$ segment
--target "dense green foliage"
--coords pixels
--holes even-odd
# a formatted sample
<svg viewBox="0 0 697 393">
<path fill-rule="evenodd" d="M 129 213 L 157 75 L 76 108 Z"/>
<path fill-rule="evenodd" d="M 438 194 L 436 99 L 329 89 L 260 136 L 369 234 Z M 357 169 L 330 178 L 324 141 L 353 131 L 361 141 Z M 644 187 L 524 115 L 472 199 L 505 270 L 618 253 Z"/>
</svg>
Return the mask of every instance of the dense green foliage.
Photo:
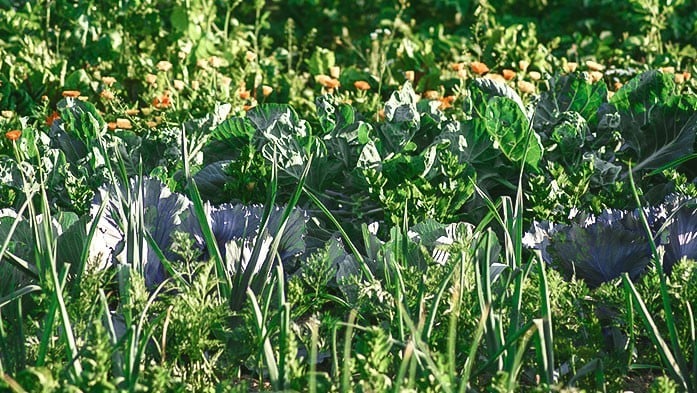
<svg viewBox="0 0 697 393">
<path fill-rule="evenodd" d="M 688 1 L 433 0 L 416 2 L 145 0 L 109 2 L 27 1 L 0 1 L 0 86 L 0 390 L 41 392 L 110 391 L 434 391 L 697 391 L 697 289 L 697 100 L 696 63 L 697 12 Z"/>
</svg>

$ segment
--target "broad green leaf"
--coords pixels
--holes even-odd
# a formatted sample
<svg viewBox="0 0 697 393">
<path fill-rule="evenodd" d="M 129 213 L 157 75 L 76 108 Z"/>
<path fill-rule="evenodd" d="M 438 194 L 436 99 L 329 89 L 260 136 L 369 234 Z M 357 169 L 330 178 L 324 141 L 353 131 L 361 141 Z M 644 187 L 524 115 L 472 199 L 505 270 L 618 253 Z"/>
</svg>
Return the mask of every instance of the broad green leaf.
<svg viewBox="0 0 697 393">
<path fill-rule="evenodd" d="M 592 83 L 581 74 L 577 73 L 550 79 L 550 89 L 541 94 L 540 100 L 536 107 L 533 123 L 536 131 L 541 132 L 549 129 L 564 120 L 564 112 L 576 112 L 589 123 L 594 125 L 597 121 L 597 112 L 601 105 L 607 101 L 607 88 L 605 83 Z"/>
<path fill-rule="evenodd" d="M 513 162 L 522 164 L 523 160 L 533 168 L 537 169 L 540 160 L 542 156 L 542 147 L 539 138 L 530 127 L 528 119 L 525 114 L 513 100 L 505 97 L 495 97 L 490 100 L 488 108 L 487 117 L 485 120 L 486 129 L 495 144 L 507 158 Z"/>
<path fill-rule="evenodd" d="M 638 118 L 639 115 L 646 114 L 644 117 L 648 116 L 648 113 L 653 106 L 666 100 L 672 94 L 675 85 L 672 76 L 657 70 L 652 70 L 641 74 L 631 80 L 617 91 L 610 100 L 610 101 L 620 113 L 634 113 L 633 118 Z"/>
<path fill-rule="evenodd" d="M 413 90 L 410 83 L 406 82 L 401 89 L 392 93 L 384 108 L 386 120 L 379 129 L 380 138 L 388 152 L 400 152 L 414 136 L 421 126 L 421 119 L 416 105 L 418 97 Z"/>
<path fill-rule="evenodd" d="M 212 132 L 213 138 L 239 147 L 239 142 L 245 142 L 247 143 L 251 141 L 255 133 L 255 129 L 252 123 L 246 118 L 233 117 L 224 121 L 215 128 Z"/>
<path fill-rule="evenodd" d="M 636 154 L 636 165 L 631 169 L 635 172 L 644 169 L 654 169 L 694 152 L 694 146 L 697 133 L 697 97 L 690 95 L 670 96 L 651 110 L 647 118 L 648 122 L 639 128 L 624 129 L 623 134 L 629 146 Z"/>
<path fill-rule="evenodd" d="M 471 108 L 467 108 L 472 116 L 476 118 L 479 117 L 484 119 L 487 115 L 487 107 L 490 103 L 490 100 L 495 97 L 505 97 L 511 100 L 517 105 L 521 112 L 525 113 L 526 110 L 522 100 L 515 90 L 504 83 L 499 82 L 492 79 L 482 78 L 473 79 L 468 88 Z"/>
</svg>

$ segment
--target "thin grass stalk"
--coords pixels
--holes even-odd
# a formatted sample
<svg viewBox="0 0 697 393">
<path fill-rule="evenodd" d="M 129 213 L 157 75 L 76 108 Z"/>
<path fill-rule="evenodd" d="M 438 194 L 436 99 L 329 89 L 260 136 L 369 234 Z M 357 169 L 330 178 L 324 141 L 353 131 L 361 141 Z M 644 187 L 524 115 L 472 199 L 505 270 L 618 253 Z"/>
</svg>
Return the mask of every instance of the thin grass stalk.
<svg viewBox="0 0 697 393">
<path fill-rule="evenodd" d="M 627 353 L 627 368 L 628 370 L 633 362 L 633 355 L 635 346 L 636 334 L 634 326 L 635 322 L 634 302 L 630 293 L 625 290 L 626 311 L 627 315 L 627 325 L 629 330 L 627 344 L 625 348 L 625 352 Z"/>
<path fill-rule="evenodd" d="M 269 378 L 272 386 L 275 391 L 280 391 L 279 380 L 279 376 L 278 363 L 275 356 L 274 351 L 269 338 L 267 335 L 267 331 L 264 323 L 264 319 L 255 294 L 249 287 L 246 292 L 251 302 L 253 312 L 256 319 L 256 323 L 257 332 L 261 338 L 263 336 L 263 347 L 262 352 L 269 374 Z"/>
<path fill-rule="evenodd" d="M 216 276 L 219 282 L 218 287 L 219 292 L 224 299 L 230 299 L 232 284 L 232 279 L 217 245 L 217 242 L 211 228 L 205 208 L 195 181 L 192 177 L 189 181 L 187 189 L 194 208 L 194 214 L 200 226 L 207 249 L 215 265 L 216 271 Z"/>
<path fill-rule="evenodd" d="M 447 393 L 452 393 L 452 380 L 443 374 L 431 355 L 427 343 L 423 342 L 420 338 L 422 334 L 418 329 L 416 325 L 410 317 L 407 310 L 403 310 L 404 321 L 409 329 L 412 337 L 414 337 L 414 349 L 421 355 L 420 358 L 424 360 L 432 374 L 438 382 L 440 388 Z M 401 303 L 397 303 L 398 307 L 404 309 L 404 305 Z"/>
<path fill-rule="evenodd" d="M 692 374 L 691 372 L 692 380 L 692 386 L 697 387 L 697 330 L 695 324 L 695 318 L 693 312 L 692 307 L 688 301 L 686 301 L 686 307 L 690 323 L 689 327 L 690 329 L 690 336 L 692 348 Z"/>
<path fill-rule="evenodd" d="M 319 336 L 319 321 L 313 321 L 309 324 L 311 335 L 309 361 L 308 389 L 309 393 L 317 393 L 317 364 L 318 358 Z"/>
<path fill-rule="evenodd" d="M 452 264 L 449 271 L 445 276 L 439 285 L 433 299 L 431 309 L 427 318 L 424 330 L 424 339 L 430 339 L 436 320 L 436 318 L 439 314 L 439 308 L 444 294 L 456 270 L 463 261 L 458 263 Z"/>
<path fill-rule="evenodd" d="M 630 293 L 640 313 L 639 314 L 646 325 L 649 337 L 654 344 L 665 363 L 668 367 L 668 371 L 684 391 L 691 391 L 685 379 L 685 374 L 672 351 L 661 335 L 659 330 L 655 323 L 642 298 L 629 278 L 627 273 L 622 273 L 622 280 L 626 291 Z"/>
<path fill-rule="evenodd" d="M 509 392 L 513 393 L 517 391 L 518 384 L 517 382 L 519 373 L 522 367 L 523 359 L 527 350 L 529 342 L 533 334 L 541 328 L 541 319 L 535 319 L 529 329 L 528 328 L 519 343 L 517 348 L 513 356 L 512 366 L 509 370 L 507 387 Z"/>
<path fill-rule="evenodd" d="M 279 339 L 279 381 L 278 383 L 281 388 L 285 388 L 286 383 L 285 379 L 286 373 L 286 356 L 288 348 L 288 336 L 292 334 L 290 324 L 290 304 L 286 301 L 285 292 L 283 265 L 280 263 L 276 265 L 277 280 L 278 300 L 280 324 Z"/>
<path fill-rule="evenodd" d="M 97 213 L 93 218 L 87 234 L 78 264 L 76 275 L 73 281 L 72 289 L 71 293 L 73 296 L 77 296 L 81 287 L 82 278 L 89 258 L 89 253 L 90 247 L 97 230 L 98 224 L 106 209 L 108 202 L 108 196 L 101 203 Z"/>
<path fill-rule="evenodd" d="M 542 382 L 546 383 L 549 385 L 555 383 L 555 361 L 554 356 L 552 314 L 550 298 L 550 293 L 547 279 L 545 262 L 543 261 L 540 250 L 536 250 L 536 264 L 538 267 L 539 287 L 541 303 L 540 305 L 541 329 L 540 327 L 542 351 L 541 350 L 543 372 L 540 373 L 542 377 Z"/>
<path fill-rule="evenodd" d="M 373 281 L 375 278 L 373 274 L 362 255 L 360 253 L 352 241 L 350 236 L 346 232 L 338 221 L 330 211 L 326 207 L 312 192 L 309 188 L 305 187 L 304 188 L 305 193 L 309 198 L 327 217 L 337 229 L 340 233 L 343 239 L 351 251 L 352 254 L 357 261 L 361 271 L 368 281 Z"/>
<path fill-rule="evenodd" d="M 302 193 L 302 189 L 312 164 L 313 158 L 312 154 L 310 154 L 304 169 L 298 181 L 298 185 L 295 190 L 289 202 L 284 210 L 278 230 L 273 236 L 273 240 L 266 260 L 264 260 L 258 274 L 250 277 L 250 284 L 254 290 L 259 290 L 266 282 L 272 265 L 278 254 L 278 249 L 287 224 L 288 220 L 296 206 Z M 254 245 L 261 244 L 262 231 L 260 231 L 260 237 Z M 283 280 L 283 276 L 279 276 L 279 280 Z M 270 211 L 272 206 L 268 206 Z M 279 259 L 279 265 L 281 264 Z"/>
<path fill-rule="evenodd" d="M 629 173 L 630 187 L 637 206 L 639 215 L 644 229 L 647 235 L 651 249 L 654 261 L 654 269 L 658 275 L 659 279 L 661 299 L 665 315 L 665 320 L 667 327 L 672 351 L 675 355 L 675 359 L 682 374 L 682 378 L 688 375 L 688 369 L 686 360 L 681 350 L 673 311 L 668 288 L 666 275 L 663 269 L 663 255 L 658 250 L 645 213 L 642 207 L 634 180 L 632 167 L 630 162 Z M 693 386 L 685 386 L 686 390 L 693 391 L 697 391 L 697 385 Z"/>
<path fill-rule="evenodd" d="M 464 364 L 460 381 L 459 393 L 465 393 L 469 387 L 474 363 L 477 358 L 477 353 L 486 329 L 487 320 L 490 314 L 490 305 L 486 305 L 481 310 L 481 315 L 471 344 L 469 349 L 468 356 Z"/>
<path fill-rule="evenodd" d="M 30 191 L 26 195 L 26 199 L 20 208 L 8 231 L 7 236 L 0 247 L 0 261 L 2 260 L 12 239 L 12 236 L 22 218 L 25 211 L 30 205 L 35 194 L 34 192 Z M 39 272 L 36 267 L 18 258 L 10 258 L 8 262 L 12 264 L 23 272 L 28 274 L 34 278 L 39 279 Z"/>
<path fill-rule="evenodd" d="M 14 291 L 8 295 L 4 297 L 0 298 L 0 309 L 1 309 L 8 304 L 14 301 L 19 299 L 23 296 L 30 293 L 36 292 L 40 292 L 42 289 L 42 287 L 34 284 L 30 284 L 18 289 Z"/>
<path fill-rule="evenodd" d="M 451 304 L 448 325 L 447 348 L 447 359 L 448 373 L 451 378 L 451 382 L 454 386 L 456 383 L 456 361 L 457 355 L 456 351 L 457 345 L 457 334 L 458 320 L 460 316 L 462 301 L 462 293 L 464 290 L 464 270 L 462 261 L 465 259 L 464 255 L 464 251 L 461 251 L 461 259 L 460 268 L 457 275 L 453 279 L 453 285 L 451 295 Z"/>
<path fill-rule="evenodd" d="M 267 193 L 266 199 L 257 237 L 248 263 L 246 269 L 241 270 L 241 264 L 232 280 L 231 292 L 229 298 L 230 306 L 233 311 L 241 310 L 243 299 L 242 293 L 251 287 L 255 272 L 256 264 L 260 259 L 262 250 L 264 237 L 268 232 L 268 220 L 275 202 L 278 191 L 278 173 L 277 152 L 275 145 L 272 166 L 270 186 Z M 267 260 L 272 260 L 276 255 L 267 255 Z M 257 291 L 263 289 L 263 285 L 258 285 Z M 267 261 L 262 261 L 263 268 Z M 270 269 L 270 264 L 266 266 Z M 264 276 L 265 279 L 269 276 Z"/>
<path fill-rule="evenodd" d="M 407 343 L 405 348 L 402 351 L 402 359 L 400 363 L 395 381 L 394 388 L 394 392 L 397 393 L 402 391 L 403 383 L 408 369 L 412 361 L 413 349 L 413 341 L 410 339 Z"/>
<path fill-rule="evenodd" d="M 483 365 L 482 365 L 471 375 L 476 376 L 481 374 L 485 371 L 495 362 L 501 357 L 503 353 L 511 350 L 516 342 L 530 329 L 534 322 L 530 321 L 524 325 L 517 331 L 507 337 L 507 341 L 499 348 L 497 352 L 487 358 Z"/>
<path fill-rule="evenodd" d="M 475 246 L 476 260 L 473 266 L 475 270 L 475 283 L 481 312 L 485 310 L 493 315 L 486 317 L 485 341 L 487 345 L 487 349 L 489 353 L 494 353 L 499 349 L 504 341 L 498 333 L 502 328 L 497 322 L 497 318 L 493 317 L 494 311 L 492 308 L 493 298 L 491 289 L 490 266 L 493 260 L 492 252 L 494 236 L 492 230 L 488 228 L 486 233 L 482 233 L 483 238 L 478 240 Z M 483 246 L 485 251 L 481 252 Z M 503 365 L 499 364 L 499 368 Z"/>
<path fill-rule="evenodd" d="M 349 314 L 346 325 L 346 330 L 344 338 L 343 356 L 343 360 L 341 374 L 341 384 L 340 391 L 346 393 L 352 391 L 350 386 L 352 363 L 351 353 L 353 332 L 354 324 L 356 319 L 357 313 L 355 309 L 352 309 Z"/>
</svg>

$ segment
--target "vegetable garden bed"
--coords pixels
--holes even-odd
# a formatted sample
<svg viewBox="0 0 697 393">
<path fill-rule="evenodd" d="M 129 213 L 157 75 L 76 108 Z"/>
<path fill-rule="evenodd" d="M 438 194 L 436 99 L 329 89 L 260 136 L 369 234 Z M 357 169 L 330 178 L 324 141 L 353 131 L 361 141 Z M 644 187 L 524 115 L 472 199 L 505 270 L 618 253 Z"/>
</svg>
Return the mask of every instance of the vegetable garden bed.
<svg viewBox="0 0 697 393">
<path fill-rule="evenodd" d="M 20 1 L 0 2 L 0 88 L 0 389 L 14 392 L 111 391 L 445 391 L 697 391 L 697 289 L 697 106 L 693 38 L 697 31 L 697 13 L 685 2 L 592 0 L 576 6 L 555 1 L 396 2 L 349 5 L 327 1 L 142 1 L 108 4 Z"/>
</svg>

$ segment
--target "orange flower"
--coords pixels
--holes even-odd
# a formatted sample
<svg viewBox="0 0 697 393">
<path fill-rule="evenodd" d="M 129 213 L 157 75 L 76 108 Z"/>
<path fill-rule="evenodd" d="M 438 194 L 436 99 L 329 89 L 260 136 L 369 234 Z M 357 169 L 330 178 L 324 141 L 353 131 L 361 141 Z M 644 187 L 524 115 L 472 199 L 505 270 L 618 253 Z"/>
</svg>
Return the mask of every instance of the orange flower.
<svg viewBox="0 0 697 393">
<path fill-rule="evenodd" d="M 112 131 L 117 129 L 117 123 L 115 122 L 108 122 L 107 124 L 107 128 Z"/>
<path fill-rule="evenodd" d="M 263 97 L 267 97 L 273 92 L 273 88 L 270 86 L 266 85 L 262 85 L 261 89 Z"/>
<path fill-rule="evenodd" d="M 455 100 L 455 96 L 449 95 L 451 96 L 446 96 L 440 99 L 441 104 L 440 104 L 439 108 L 440 110 L 444 110 L 452 107 L 452 105 Z"/>
<path fill-rule="evenodd" d="M 568 73 L 572 73 L 577 69 L 578 65 L 578 63 L 574 62 L 568 62 L 563 65 L 564 71 Z"/>
<path fill-rule="evenodd" d="M 535 91 L 535 85 L 527 81 L 521 80 L 517 81 L 517 85 L 520 91 L 524 93 L 534 93 Z"/>
<path fill-rule="evenodd" d="M 496 73 L 489 73 L 485 75 L 484 78 L 493 80 L 501 83 L 505 85 L 506 81 L 505 77 L 500 74 Z"/>
<path fill-rule="evenodd" d="M 115 77 L 105 76 L 101 78 L 102 82 L 108 87 L 111 87 L 116 81 Z"/>
<path fill-rule="evenodd" d="M 450 66 L 451 70 L 456 71 L 460 71 L 464 69 L 464 63 L 451 63 Z"/>
<path fill-rule="evenodd" d="M 5 135 L 7 139 L 14 142 L 15 141 L 19 139 L 22 134 L 23 133 L 19 130 L 13 130 L 6 132 Z"/>
<path fill-rule="evenodd" d="M 117 118 L 115 124 L 116 122 L 116 127 L 122 129 L 131 129 L 132 127 L 131 123 L 128 119 L 118 118 Z"/>
<path fill-rule="evenodd" d="M 405 79 L 411 82 L 413 82 L 415 77 L 415 74 L 413 70 L 408 70 L 404 72 L 405 78 Z"/>
<path fill-rule="evenodd" d="M 594 61 L 589 60 L 585 63 L 589 70 L 594 71 L 602 71 L 606 68 L 603 65 Z"/>
<path fill-rule="evenodd" d="M 685 80 L 686 81 L 690 80 L 691 76 L 691 73 L 686 71 L 684 73 L 683 71 L 683 76 Z"/>
<path fill-rule="evenodd" d="M 503 77 L 507 80 L 512 80 L 516 75 L 515 71 L 514 71 L 510 69 L 503 69 L 502 72 Z"/>
<path fill-rule="evenodd" d="M 108 90 L 102 90 L 100 93 L 100 97 L 105 100 L 111 100 L 115 98 L 114 93 Z"/>
<path fill-rule="evenodd" d="M 136 108 L 137 109 L 127 109 L 125 112 L 126 115 L 131 116 L 136 116 L 138 115 L 140 111 Z"/>
<path fill-rule="evenodd" d="M 530 64 L 529 61 L 525 60 L 519 60 L 518 65 L 519 69 L 524 72 L 527 70 Z"/>
<path fill-rule="evenodd" d="M 152 102 L 152 104 L 155 108 L 160 109 L 164 109 L 169 107 L 172 105 L 171 100 L 168 93 L 166 92 L 161 95 L 154 98 Z"/>
<path fill-rule="evenodd" d="M 239 92 L 239 98 L 243 100 L 246 100 L 250 98 L 250 91 L 246 90 L 243 90 Z"/>
<path fill-rule="evenodd" d="M 65 97 L 67 97 L 76 98 L 80 96 L 80 91 L 74 90 L 66 90 L 62 92 L 62 96 Z"/>
<path fill-rule="evenodd" d="M 369 83 L 365 81 L 361 80 L 359 80 L 354 82 L 354 86 L 357 90 L 366 91 L 370 89 L 371 87 Z"/>
<path fill-rule="evenodd" d="M 489 72 L 489 67 L 485 64 L 481 62 L 476 61 L 470 63 L 470 67 L 471 71 L 480 76 L 488 72 Z"/>
<path fill-rule="evenodd" d="M 603 78 L 603 73 L 599 71 L 591 71 L 589 74 L 593 83 L 597 82 Z"/>
<path fill-rule="evenodd" d="M 439 94 L 437 91 L 433 90 L 428 90 L 423 93 L 423 97 L 426 99 L 433 100 L 435 100 L 439 98 Z"/>
<path fill-rule="evenodd" d="M 255 107 L 255 105 L 244 105 L 243 108 L 246 111 L 248 111 Z"/>
<path fill-rule="evenodd" d="M 336 79 L 332 78 L 329 76 L 322 74 L 319 75 L 315 77 L 316 81 L 324 87 L 328 89 L 332 89 L 336 88 L 340 86 L 340 82 Z"/>
<path fill-rule="evenodd" d="M 49 126 L 51 126 L 55 120 L 60 119 L 60 116 L 57 111 L 53 111 L 46 119 L 46 124 Z"/>
</svg>

